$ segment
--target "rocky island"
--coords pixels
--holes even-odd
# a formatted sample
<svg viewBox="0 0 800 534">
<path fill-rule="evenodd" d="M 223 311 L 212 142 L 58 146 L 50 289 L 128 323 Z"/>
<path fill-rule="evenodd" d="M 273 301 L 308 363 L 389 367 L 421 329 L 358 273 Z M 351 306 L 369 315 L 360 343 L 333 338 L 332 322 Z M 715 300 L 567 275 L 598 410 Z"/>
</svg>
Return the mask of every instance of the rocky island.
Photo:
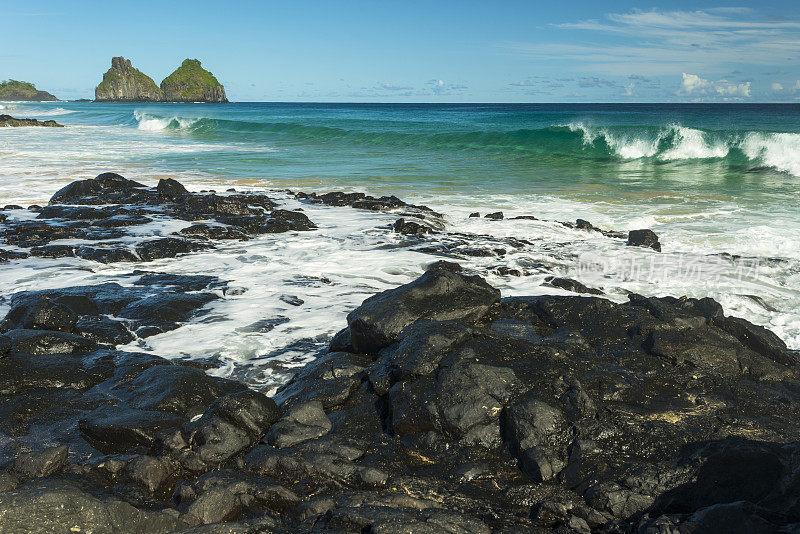
<svg viewBox="0 0 800 534">
<path fill-rule="evenodd" d="M 334 209 L 383 211 L 403 217 L 381 231 L 402 234 L 408 246 L 425 248 L 434 260 L 417 280 L 376 294 L 353 309 L 326 347 L 272 397 L 205 372 L 214 362 L 169 360 L 155 355 L 118 349 L 121 344 L 174 330 L 216 300 L 229 298 L 226 281 L 204 274 L 177 275 L 145 270 L 150 261 L 208 250 L 225 242 L 294 231 L 309 236 L 319 229 L 302 211 L 284 209 L 271 192 L 192 192 L 173 179 L 162 179 L 155 188 L 108 172 L 94 179 L 75 181 L 54 194 L 47 206 L 0 211 L 0 261 L 67 257 L 132 266 L 124 285 L 112 282 L 8 294 L 9 310 L 0 327 L 0 530 L 11 532 L 160 532 L 281 533 L 285 532 L 458 533 L 571 533 L 792 532 L 800 521 L 800 368 L 798 354 L 768 330 L 727 314 L 714 299 L 630 296 L 617 304 L 575 282 L 552 280 L 576 294 L 505 297 L 480 276 L 448 260 L 476 237 L 445 231 L 436 212 L 392 196 L 376 198 L 359 193 L 292 193 L 308 207 L 321 203 Z M 588 232 L 654 250 L 658 237 L 650 231 L 604 232 L 582 220 L 564 225 L 577 236 Z M 182 222 L 170 236 L 142 233 L 143 225 L 166 218 Z"/>
<path fill-rule="evenodd" d="M 113 57 L 111 67 L 103 76 L 103 81 L 95 88 L 95 100 L 99 102 L 156 102 L 164 100 L 162 92 L 151 78 L 132 66 L 131 61 L 122 57 Z"/>
<path fill-rule="evenodd" d="M 32 83 L 14 80 L 8 80 L 0 83 L 0 101 L 34 101 L 38 102 L 47 101 L 58 101 L 59 99 L 48 92 L 39 90 Z"/>
<path fill-rule="evenodd" d="M 201 62 L 196 59 L 185 59 L 179 68 L 162 81 L 160 86 L 165 101 L 174 102 L 210 102 L 223 103 L 228 102 L 224 88 L 212 74 L 201 66 Z"/>
<path fill-rule="evenodd" d="M 148 76 L 131 65 L 131 61 L 122 57 L 113 57 L 111 68 L 104 74 L 103 81 L 95 88 L 95 101 L 100 102 L 208 102 L 219 103 L 228 102 L 224 88 L 210 72 L 202 68 L 200 61 L 195 59 L 186 59 L 179 68 L 163 80 L 160 87 Z"/>
</svg>

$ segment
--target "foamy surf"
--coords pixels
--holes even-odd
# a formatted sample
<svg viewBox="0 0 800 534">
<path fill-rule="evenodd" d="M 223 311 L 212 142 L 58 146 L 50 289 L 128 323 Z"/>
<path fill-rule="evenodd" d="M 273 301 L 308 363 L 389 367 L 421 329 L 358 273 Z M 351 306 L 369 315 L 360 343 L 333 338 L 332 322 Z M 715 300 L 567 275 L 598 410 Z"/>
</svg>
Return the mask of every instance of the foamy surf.
<svg viewBox="0 0 800 534">
<path fill-rule="evenodd" d="M 399 215 L 303 204 L 274 190 L 356 190 L 378 195 L 395 194 L 408 202 L 426 204 L 445 215 L 447 231 L 473 234 L 476 247 L 511 237 L 531 243 L 504 256 L 471 257 L 460 261 L 511 296 L 564 291 L 544 285 L 544 277 L 555 272 L 603 290 L 610 299 L 625 301 L 628 290 L 648 295 L 713 296 L 731 312 L 773 329 L 794 348 L 800 348 L 800 294 L 800 206 L 798 133 L 775 132 L 777 122 L 764 123 L 764 131 L 725 129 L 731 118 L 723 114 L 712 125 L 687 117 L 638 116 L 623 109 L 624 121 L 586 111 L 528 112 L 525 107 L 470 109 L 257 104 L 204 105 L 43 103 L 36 108 L 75 110 L 59 119 L 68 129 L 5 128 L 0 133 L 0 204 L 42 204 L 68 181 L 111 170 L 153 186 L 160 177 L 174 177 L 192 189 L 268 189 L 290 209 L 301 207 L 320 229 L 301 235 L 266 236 L 175 259 L 154 262 L 145 268 L 173 273 L 212 274 L 243 291 L 210 304 L 207 316 L 129 347 L 174 357 L 212 358 L 222 365 L 217 373 L 241 373 L 247 382 L 278 384 L 284 368 L 299 365 L 343 323 L 347 312 L 373 293 L 413 280 L 435 256 L 401 246 L 402 238 L 389 229 Z M 28 288 L 55 287 L 115 280 L 125 284 L 130 266 L 107 266 L 72 258 L 47 261 L 33 259 L 4 264 L 0 274 L 0 295 Z M 608 230 L 654 229 L 661 237 L 665 252 L 659 255 L 590 233 L 572 230 L 551 222 L 509 219 L 517 214 L 555 221 L 587 220 Z M 759 275 L 737 276 L 733 256 L 762 260 Z M 631 277 L 624 266 L 654 259 L 660 262 L 649 277 Z M 696 264 L 716 274 L 702 278 L 677 270 Z M 502 222 L 467 216 L 500 210 L 507 216 Z M 497 275 L 498 265 L 528 273 L 521 277 Z M 269 331 L 244 331 L 262 320 L 275 320 Z M 581 267 L 582 261 L 605 266 L 601 273 Z M 279 297 L 292 296 L 304 301 L 300 307 L 289 304 Z M 142 228 L 165 235 L 178 227 Z M 747 125 L 761 125 L 758 117 L 750 116 Z M 23 209 L 18 214 L 32 219 L 36 214 Z"/>
<path fill-rule="evenodd" d="M 137 123 L 137 127 L 139 130 L 152 132 L 170 129 L 176 130 L 189 128 L 196 123 L 198 119 L 191 119 L 175 116 L 166 118 L 154 116 L 144 112 L 137 110 L 134 113 L 134 118 Z"/>
</svg>

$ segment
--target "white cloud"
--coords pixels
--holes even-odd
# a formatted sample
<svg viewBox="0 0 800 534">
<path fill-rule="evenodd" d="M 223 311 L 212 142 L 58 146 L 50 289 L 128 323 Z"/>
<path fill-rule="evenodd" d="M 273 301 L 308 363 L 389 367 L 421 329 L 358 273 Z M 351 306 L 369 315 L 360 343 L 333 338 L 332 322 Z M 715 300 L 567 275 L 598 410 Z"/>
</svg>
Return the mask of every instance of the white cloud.
<svg viewBox="0 0 800 534">
<path fill-rule="evenodd" d="M 751 97 L 751 82 L 740 83 L 730 82 L 727 80 L 711 81 L 694 74 L 683 73 L 681 86 L 676 94 L 680 96 L 701 96 L 720 97 L 724 99 L 732 98 L 736 99 L 747 98 Z"/>
<path fill-rule="evenodd" d="M 771 85 L 771 88 L 773 92 L 782 92 L 784 88 L 782 84 L 777 82 L 773 82 Z"/>
<path fill-rule="evenodd" d="M 400 86 L 396 85 L 386 82 L 379 82 L 377 85 L 378 88 L 383 90 L 398 91 L 407 91 L 412 89 L 412 87 L 406 86 Z"/>
<path fill-rule="evenodd" d="M 570 37 L 561 42 L 509 43 L 505 46 L 533 58 L 560 62 L 573 61 L 592 66 L 592 71 L 626 76 L 633 72 L 645 75 L 675 75 L 685 72 L 719 70 L 720 65 L 742 63 L 763 66 L 795 66 L 800 55 L 800 22 L 789 20 L 776 20 L 758 17 L 756 13 L 746 8 L 718 8 L 692 11 L 635 10 L 627 13 L 609 13 L 601 20 L 588 20 L 552 25 L 557 29 L 582 33 L 580 41 Z M 613 37 L 615 42 L 610 45 L 608 37 Z"/>
<path fill-rule="evenodd" d="M 635 95 L 634 88 L 635 90 L 635 85 L 632 81 L 632 83 L 628 84 L 625 88 L 624 96 L 633 96 Z"/>
</svg>

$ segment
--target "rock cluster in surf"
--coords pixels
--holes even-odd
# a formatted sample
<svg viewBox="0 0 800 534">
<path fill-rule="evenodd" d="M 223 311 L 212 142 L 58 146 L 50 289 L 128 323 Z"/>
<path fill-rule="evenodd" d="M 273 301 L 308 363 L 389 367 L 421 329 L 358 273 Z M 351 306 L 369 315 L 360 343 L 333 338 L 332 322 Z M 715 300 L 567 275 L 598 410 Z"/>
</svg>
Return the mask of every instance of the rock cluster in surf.
<svg viewBox="0 0 800 534">
<path fill-rule="evenodd" d="M 455 263 L 439 260 L 414 282 L 376 294 L 352 311 L 327 349 L 270 398 L 237 382 L 206 375 L 207 362 L 177 362 L 117 348 L 134 338 L 165 332 L 204 312 L 205 304 L 226 296 L 226 282 L 209 276 L 132 271 L 129 285 L 103 284 L 7 295 L 11 308 L 0 327 L 0 531 L 49 532 L 63 527 L 98 532 L 196 532 L 199 525 L 217 524 L 209 532 L 466 532 L 786 532 L 799 523 L 800 383 L 798 356 L 770 331 L 726 314 L 715 300 L 632 295 L 623 305 L 599 297 L 549 296 L 503 298 L 497 289 Z M 73 233 L 105 250 L 127 250 L 136 263 L 161 254 L 184 253 L 223 238 L 247 239 L 267 229 L 309 230 L 313 224 L 262 195 L 191 193 L 171 179 L 152 189 L 112 173 L 67 185 L 31 221 L 1 220 L 4 241 L 32 249 Z M 337 193 L 305 196 L 308 201 L 400 212 L 399 232 L 414 219 L 432 230 L 399 235 L 421 240 L 439 238 L 434 211 L 389 197 Z M 196 221 L 193 237 L 169 236 L 114 247 L 112 234 L 160 216 Z M 571 284 L 554 277 L 549 283 L 561 287 Z"/>
<path fill-rule="evenodd" d="M 200 61 L 195 59 L 186 59 L 179 68 L 162 81 L 160 87 L 148 76 L 132 66 L 130 60 L 120 57 L 113 57 L 111 67 L 103 76 L 103 81 L 95 88 L 95 100 L 101 102 L 227 102 L 224 88 L 210 72 L 202 68 Z"/>
<path fill-rule="evenodd" d="M 36 119 L 24 118 L 15 118 L 9 115 L 4 114 L 0 114 L 0 127 L 25 127 L 29 126 L 52 127 L 63 127 L 63 125 L 57 123 L 53 120 L 40 121 Z"/>
<path fill-rule="evenodd" d="M 72 182 L 54 195 L 47 207 L 32 207 L 38 213 L 35 219 L 7 221 L 2 233 L 3 242 L 26 250 L 14 254 L 47 257 L 75 256 L 104 263 L 149 261 L 212 248 L 214 240 L 246 240 L 253 236 L 269 233 L 312 230 L 316 226 L 301 212 L 278 209 L 273 201 L 263 195 L 229 192 L 218 194 L 214 192 L 190 193 L 177 180 L 161 179 L 156 187 L 148 187 L 113 173 L 104 173 L 93 179 Z M 137 227 L 159 220 L 199 221 L 182 229 L 174 235 L 164 237 L 142 236 Z M 50 244 L 63 239 L 78 240 L 81 244 Z M 0 223 L 7 216 L 0 214 Z"/>
</svg>

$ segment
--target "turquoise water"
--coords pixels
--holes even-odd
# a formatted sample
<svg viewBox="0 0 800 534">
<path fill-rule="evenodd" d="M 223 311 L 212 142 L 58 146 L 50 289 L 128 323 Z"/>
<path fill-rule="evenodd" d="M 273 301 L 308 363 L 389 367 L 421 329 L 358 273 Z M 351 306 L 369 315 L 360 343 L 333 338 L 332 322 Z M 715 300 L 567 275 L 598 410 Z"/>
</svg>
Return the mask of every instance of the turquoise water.
<svg viewBox="0 0 800 534">
<path fill-rule="evenodd" d="M 795 197 L 800 171 L 800 105 L 442 105 L 286 104 L 244 103 L 213 105 L 59 103 L 36 106 L 19 103 L 18 110 L 32 116 L 50 116 L 67 125 L 102 127 L 111 138 L 116 130 L 138 130 L 142 146 L 153 142 L 184 147 L 185 151 L 167 151 L 152 159 L 150 146 L 137 155 L 134 145 L 124 159 L 170 172 L 188 170 L 206 172 L 228 179 L 267 178 L 276 182 L 316 181 L 330 185 L 383 187 L 403 191 L 463 189 L 482 192 L 581 194 L 583 188 L 601 189 L 587 194 L 614 197 L 615 193 L 677 193 L 681 195 L 738 195 L 742 202 L 760 202 Z"/>
<path fill-rule="evenodd" d="M 531 244 L 503 258 L 473 258 L 464 261 L 508 295 L 559 291 L 541 284 L 549 273 L 573 277 L 604 290 L 611 299 L 626 300 L 627 292 L 715 297 L 730 311 L 771 328 L 800 349 L 800 137 L 800 105 L 413 105 L 237 103 L 227 105 L 54 103 L 2 103 L 0 113 L 56 120 L 68 128 L 0 128 L 0 204 L 42 203 L 67 182 L 111 170 L 152 185 L 161 177 L 172 176 L 194 189 L 259 188 L 317 191 L 354 190 L 397 195 L 407 201 L 424 203 L 445 214 L 448 231 L 474 234 L 476 243 L 513 237 Z M 152 265 L 153 270 L 211 273 L 249 289 L 243 295 L 214 305 L 227 322 L 185 327 L 168 335 L 148 338 L 148 348 L 157 352 L 221 357 L 233 362 L 254 361 L 315 335 L 337 331 L 347 312 L 369 294 L 414 279 L 432 258 L 407 248 L 387 229 L 397 216 L 304 205 L 319 231 L 300 236 L 269 237 Z M 121 267 L 90 265 L 73 258 L 53 264 L 36 259 L 18 263 L 0 273 L 0 295 L 24 287 L 54 286 L 114 279 Z M 468 213 L 496 211 L 558 221 L 584 218 L 601 227 L 620 231 L 650 227 L 658 233 L 665 251 L 660 255 L 547 222 L 469 219 Z M 266 317 L 292 318 L 258 340 L 230 332 Z M 286 309 L 276 295 L 297 294 L 307 302 L 299 309 Z M 492 274 L 498 263 L 531 273 L 520 278 Z M 757 269 L 741 269 L 737 257 L 757 262 Z M 310 279 L 331 281 L 311 287 Z M 544 262 L 549 272 L 535 270 Z"/>
</svg>

